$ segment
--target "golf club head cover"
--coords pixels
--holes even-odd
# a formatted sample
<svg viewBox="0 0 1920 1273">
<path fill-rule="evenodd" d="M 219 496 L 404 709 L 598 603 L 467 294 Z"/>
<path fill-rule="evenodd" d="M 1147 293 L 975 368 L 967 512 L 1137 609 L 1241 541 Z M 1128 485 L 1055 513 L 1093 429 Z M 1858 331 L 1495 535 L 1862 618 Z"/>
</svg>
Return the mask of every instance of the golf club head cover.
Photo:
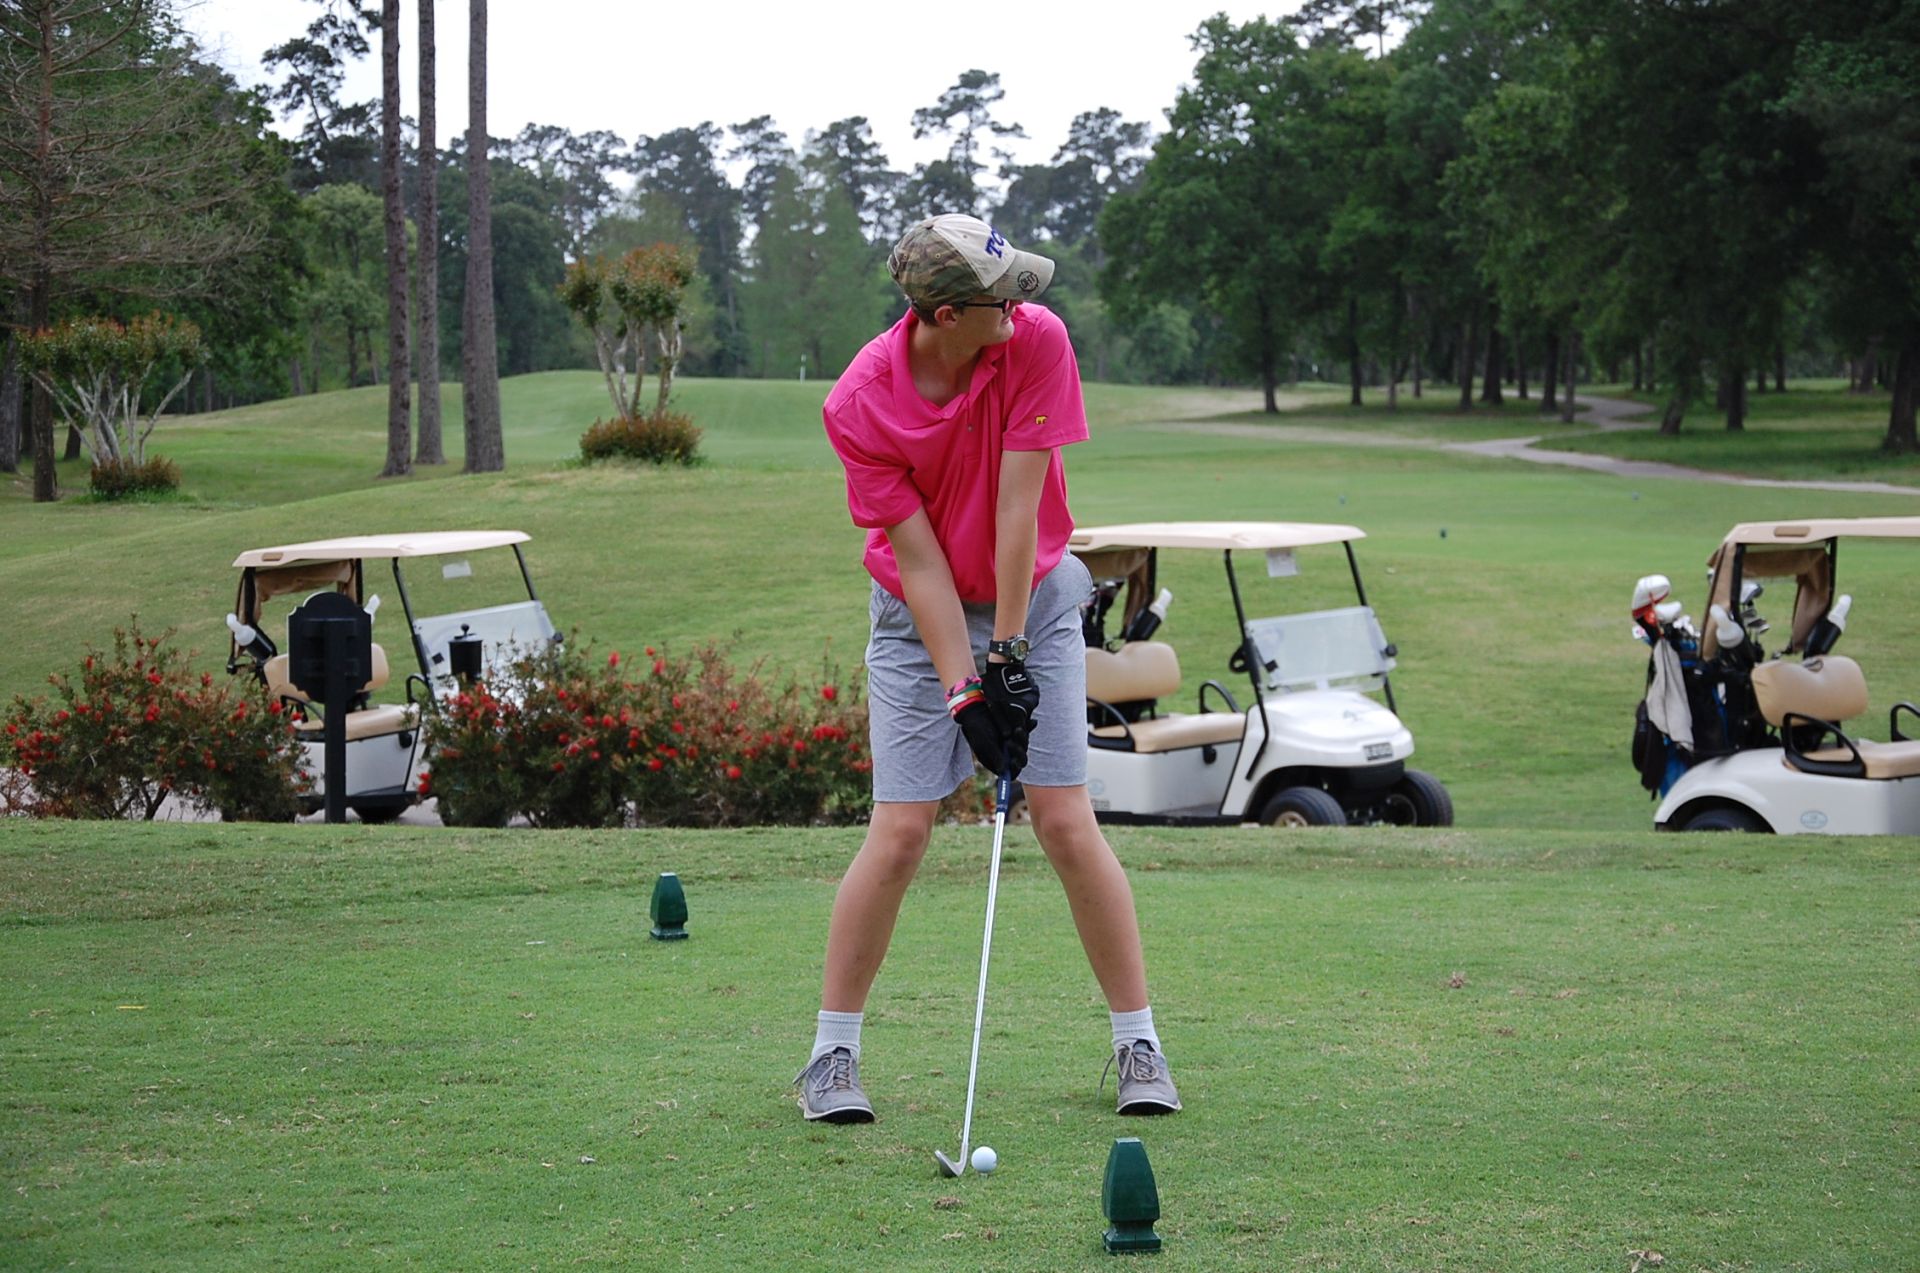
<svg viewBox="0 0 1920 1273">
<path fill-rule="evenodd" d="M 990 663 L 986 665 L 982 680 L 986 699 L 1000 727 L 1007 759 L 1015 776 L 1027 761 L 1027 740 L 1034 727 L 1040 700 L 1039 690 L 1024 663 Z"/>
<path fill-rule="evenodd" d="M 1000 773 L 1006 764 L 1001 728 L 976 678 L 969 678 L 949 691 L 949 713 L 962 730 L 969 746 L 979 763 L 992 773 Z"/>
</svg>

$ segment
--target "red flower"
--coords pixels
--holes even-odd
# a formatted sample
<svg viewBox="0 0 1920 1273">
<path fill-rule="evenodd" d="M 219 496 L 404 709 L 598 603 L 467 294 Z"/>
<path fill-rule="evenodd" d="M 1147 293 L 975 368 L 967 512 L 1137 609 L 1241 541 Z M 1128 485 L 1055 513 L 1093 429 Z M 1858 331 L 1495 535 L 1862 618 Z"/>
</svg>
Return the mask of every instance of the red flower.
<svg viewBox="0 0 1920 1273">
<path fill-rule="evenodd" d="M 70 717 L 69 713 L 63 709 L 55 713 L 55 723 L 65 723 Z"/>
<path fill-rule="evenodd" d="M 736 765 L 729 765 L 726 769 L 726 775 L 730 780 L 734 779 L 738 779 L 742 777 L 742 771 L 740 767 Z"/>
<path fill-rule="evenodd" d="M 683 707 L 683 700 L 681 695 L 676 694 L 671 697 L 671 704 L 675 709 L 679 709 Z"/>
<path fill-rule="evenodd" d="M 822 687 L 820 692 L 823 699 L 830 702 L 835 700 L 837 696 L 837 690 L 835 686 L 831 685 L 827 685 Z"/>
<path fill-rule="evenodd" d="M 601 760 L 601 752 L 595 750 L 590 752 L 590 759 L 596 761 Z"/>
<path fill-rule="evenodd" d="M 645 649 L 645 654 L 649 657 L 653 657 L 656 652 L 653 646 L 647 646 Z"/>
<path fill-rule="evenodd" d="M 739 701 L 736 699 L 730 699 L 727 704 L 728 712 L 739 711 Z"/>
<path fill-rule="evenodd" d="M 648 760 L 648 769 L 657 772 L 663 768 L 663 763 L 657 756 Z"/>
<path fill-rule="evenodd" d="M 161 684 L 163 679 L 160 673 L 156 670 L 148 673 L 146 678 L 150 684 L 157 685 Z"/>
<path fill-rule="evenodd" d="M 612 728 L 615 724 L 615 718 L 610 714 L 602 715 L 601 724 L 603 728 Z"/>
<path fill-rule="evenodd" d="M 422 795 L 430 794 L 431 782 L 431 773 L 423 771 L 419 776 L 417 785 L 419 793 Z"/>
<path fill-rule="evenodd" d="M 656 659 L 653 665 L 653 674 L 657 676 L 662 675 L 665 669 L 665 665 L 664 660 Z"/>
<path fill-rule="evenodd" d="M 677 734 L 685 732 L 685 727 L 683 723 L 679 721 L 675 721 L 671 723 L 671 730 Z"/>
<path fill-rule="evenodd" d="M 552 767 L 554 772 L 563 772 L 565 768 L 564 762 L 560 761 L 555 761 Z"/>
<path fill-rule="evenodd" d="M 618 651 L 614 651 L 610 655 L 608 662 L 609 668 L 618 667 L 621 657 Z"/>
</svg>

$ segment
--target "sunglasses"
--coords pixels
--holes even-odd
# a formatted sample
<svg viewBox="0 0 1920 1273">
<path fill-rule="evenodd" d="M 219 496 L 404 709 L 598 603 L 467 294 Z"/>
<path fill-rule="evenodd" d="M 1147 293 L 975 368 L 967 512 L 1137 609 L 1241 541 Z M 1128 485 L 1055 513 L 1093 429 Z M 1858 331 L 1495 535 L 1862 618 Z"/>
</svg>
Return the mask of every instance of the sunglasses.
<svg viewBox="0 0 1920 1273">
<path fill-rule="evenodd" d="M 1012 299 L 1003 299 L 986 302 L 951 302 L 948 307 L 957 310 L 976 308 L 998 309 L 1004 316 L 1010 314 L 1012 309 L 1022 302 Z"/>
</svg>

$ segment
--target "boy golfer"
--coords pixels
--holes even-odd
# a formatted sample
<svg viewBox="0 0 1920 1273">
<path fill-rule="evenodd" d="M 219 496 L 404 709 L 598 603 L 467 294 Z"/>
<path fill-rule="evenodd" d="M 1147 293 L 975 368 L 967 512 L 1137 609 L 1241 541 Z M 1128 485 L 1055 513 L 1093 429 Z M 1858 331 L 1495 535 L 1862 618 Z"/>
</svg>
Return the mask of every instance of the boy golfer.
<svg viewBox="0 0 1920 1273">
<path fill-rule="evenodd" d="M 1010 767 L 1022 781 L 1037 839 L 1064 886 L 1081 943 L 1110 1007 L 1119 1113 L 1165 1113 L 1181 1108 L 1153 1025 L 1135 910 L 1128 880 L 1094 818 L 1085 784 L 1084 649 L 1079 608 L 1092 592 L 1088 571 L 1064 550 L 1072 527 L 1060 448 L 1089 436 L 1076 360 L 1062 321 L 1032 302 L 1052 279 L 1053 261 L 1015 249 L 986 222 L 952 213 L 918 223 L 895 246 L 888 264 L 909 305 L 907 314 L 858 353 L 825 401 L 824 427 L 844 466 L 852 520 L 869 531 L 864 563 L 872 578 L 868 665 L 874 807 L 867 837 L 838 888 L 829 931 L 821 1006 L 812 1057 L 796 1081 L 806 1119 L 865 1123 L 875 1116 L 857 1076 L 863 1008 L 890 941 L 901 900 L 929 843 L 939 802 L 971 775 L 975 758 L 992 773 Z"/>
</svg>

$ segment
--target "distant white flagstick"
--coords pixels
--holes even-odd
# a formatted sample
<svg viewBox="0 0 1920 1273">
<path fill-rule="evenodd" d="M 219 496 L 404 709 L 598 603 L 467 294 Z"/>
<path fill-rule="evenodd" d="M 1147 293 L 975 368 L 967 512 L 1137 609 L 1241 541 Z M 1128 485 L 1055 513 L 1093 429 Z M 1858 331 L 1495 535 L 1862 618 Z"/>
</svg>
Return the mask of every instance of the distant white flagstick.
<svg viewBox="0 0 1920 1273">
<path fill-rule="evenodd" d="M 974 1106 L 981 1032 L 1005 826 L 1010 803 L 1011 775 L 1003 772 L 996 780 L 996 800 L 994 833 L 969 1073 L 961 1146 L 957 1160 L 950 1159 L 937 1149 L 933 1152 L 942 1176 L 957 1178 L 965 1172 L 968 1164 L 971 1122 Z"/>
</svg>

